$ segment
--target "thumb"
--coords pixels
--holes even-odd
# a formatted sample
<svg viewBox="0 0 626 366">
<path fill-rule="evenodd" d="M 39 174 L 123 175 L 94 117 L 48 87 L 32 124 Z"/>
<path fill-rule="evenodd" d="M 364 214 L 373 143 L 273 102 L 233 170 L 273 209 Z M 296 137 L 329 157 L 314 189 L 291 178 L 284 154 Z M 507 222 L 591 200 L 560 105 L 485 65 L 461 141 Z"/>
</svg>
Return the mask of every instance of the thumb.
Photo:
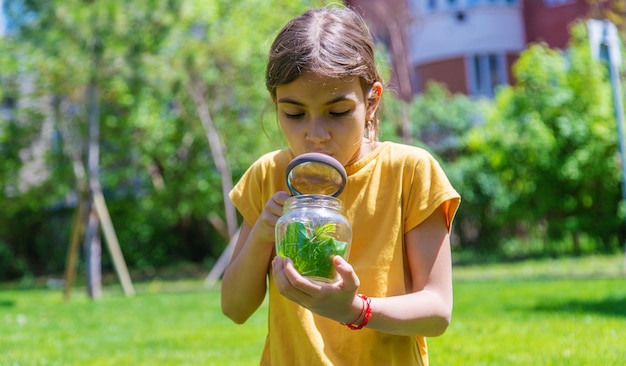
<svg viewBox="0 0 626 366">
<path fill-rule="evenodd" d="M 333 264 L 336 271 L 342 279 L 343 283 L 345 287 L 351 287 L 358 288 L 360 285 L 360 281 L 353 268 L 343 257 L 337 255 L 333 257 Z"/>
</svg>

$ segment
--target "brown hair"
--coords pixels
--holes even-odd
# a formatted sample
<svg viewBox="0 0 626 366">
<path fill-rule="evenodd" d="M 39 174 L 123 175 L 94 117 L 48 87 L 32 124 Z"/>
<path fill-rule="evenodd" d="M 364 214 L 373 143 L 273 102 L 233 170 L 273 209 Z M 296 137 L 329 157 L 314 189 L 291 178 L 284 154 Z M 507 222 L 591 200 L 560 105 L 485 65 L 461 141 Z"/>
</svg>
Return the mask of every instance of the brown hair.
<svg viewBox="0 0 626 366">
<path fill-rule="evenodd" d="M 310 72 L 324 77 L 341 78 L 352 76 L 359 76 L 366 99 L 373 84 L 378 81 L 382 83 L 382 79 L 376 67 L 373 41 L 368 28 L 362 17 L 355 12 L 345 7 L 326 7 L 307 11 L 287 23 L 278 34 L 270 48 L 268 64 L 266 70 L 266 86 L 272 97 L 276 98 L 276 87 L 292 82 L 305 72 Z M 373 130 L 377 132 L 379 124 L 378 119 L 375 115 Z"/>
</svg>

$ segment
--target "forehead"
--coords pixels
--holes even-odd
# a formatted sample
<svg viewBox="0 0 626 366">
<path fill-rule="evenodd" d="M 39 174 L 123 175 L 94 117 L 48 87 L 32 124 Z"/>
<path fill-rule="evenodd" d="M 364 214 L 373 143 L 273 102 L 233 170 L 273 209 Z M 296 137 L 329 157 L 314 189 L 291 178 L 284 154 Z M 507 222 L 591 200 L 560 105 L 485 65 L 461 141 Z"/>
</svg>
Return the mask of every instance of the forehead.
<svg viewBox="0 0 626 366">
<path fill-rule="evenodd" d="M 276 95 L 279 102 L 282 97 L 310 99 L 318 99 L 322 98 L 333 99 L 337 97 L 349 97 L 361 99 L 363 95 L 360 80 L 358 76 L 350 76 L 342 78 L 336 78 L 326 77 L 311 73 L 303 73 L 300 77 L 289 83 L 276 87 Z"/>
</svg>

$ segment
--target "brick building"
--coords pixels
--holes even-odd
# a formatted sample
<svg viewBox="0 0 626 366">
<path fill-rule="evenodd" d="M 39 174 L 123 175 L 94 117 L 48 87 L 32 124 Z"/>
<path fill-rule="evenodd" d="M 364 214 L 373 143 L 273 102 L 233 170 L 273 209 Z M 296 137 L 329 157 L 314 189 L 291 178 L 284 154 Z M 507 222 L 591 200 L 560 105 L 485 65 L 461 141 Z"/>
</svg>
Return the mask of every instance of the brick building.
<svg viewBox="0 0 626 366">
<path fill-rule="evenodd" d="M 375 36 L 389 47 L 392 58 L 394 73 L 390 84 L 402 98 L 407 99 L 423 90 L 429 81 L 434 80 L 445 84 L 449 90 L 475 96 L 493 96 L 495 86 L 512 82 L 511 67 L 521 53 L 530 43 L 543 42 L 555 48 L 566 48 L 569 37 L 569 26 L 574 20 L 586 17 L 590 10 L 586 0 L 351 0 L 345 3 L 361 12 L 367 20 Z"/>
</svg>

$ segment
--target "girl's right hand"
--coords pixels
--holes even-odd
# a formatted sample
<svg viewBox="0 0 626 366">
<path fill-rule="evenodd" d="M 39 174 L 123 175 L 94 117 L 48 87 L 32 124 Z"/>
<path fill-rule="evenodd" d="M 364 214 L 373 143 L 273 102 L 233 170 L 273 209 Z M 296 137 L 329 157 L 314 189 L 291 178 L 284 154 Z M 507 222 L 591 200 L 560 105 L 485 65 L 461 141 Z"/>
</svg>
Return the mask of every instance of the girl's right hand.
<svg viewBox="0 0 626 366">
<path fill-rule="evenodd" d="M 266 293 L 266 277 L 274 251 L 275 233 L 275 226 L 283 211 L 283 205 L 289 194 L 285 192 L 276 192 L 266 203 L 258 218 L 252 227 L 246 222 L 242 225 L 239 236 L 229 263 L 222 278 L 222 312 L 238 324 L 243 323 L 256 311 L 263 301 Z"/>
<path fill-rule="evenodd" d="M 264 242 L 274 242 L 275 238 L 275 227 L 276 223 L 283 213 L 283 206 L 286 199 L 290 197 L 288 193 L 283 191 L 279 191 L 274 194 L 266 203 L 264 208 L 254 226 L 255 236 L 256 234 L 258 239 Z"/>
</svg>

